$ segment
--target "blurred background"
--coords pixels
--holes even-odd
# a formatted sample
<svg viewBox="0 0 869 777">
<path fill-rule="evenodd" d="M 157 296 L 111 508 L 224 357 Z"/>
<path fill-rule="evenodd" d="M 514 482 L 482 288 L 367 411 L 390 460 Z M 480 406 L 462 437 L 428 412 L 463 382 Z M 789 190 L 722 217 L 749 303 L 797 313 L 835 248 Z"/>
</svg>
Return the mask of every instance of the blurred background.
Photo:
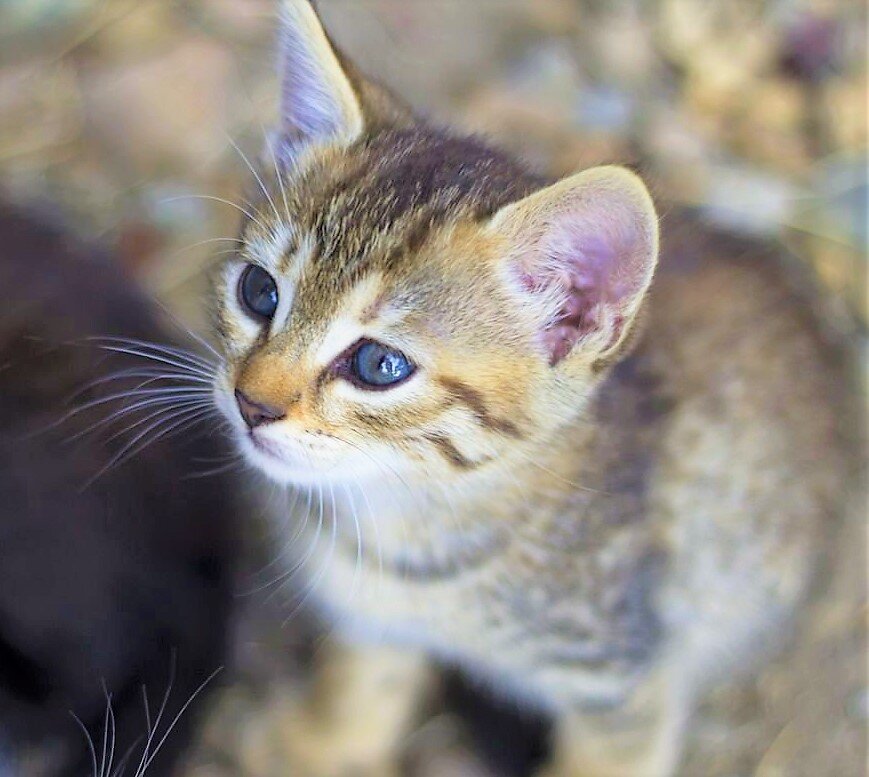
<svg viewBox="0 0 869 777">
<path fill-rule="evenodd" d="M 630 163 L 642 171 L 661 202 L 695 207 L 715 223 L 782 243 L 820 283 L 826 322 L 865 356 L 867 221 L 867 6 L 860 0 L 322 0 L 318 6 L 334 38 L 368 73 L 382 79 L 420 110 L 498 139 L 542 171 L 561 174 L 602 162 Z M 245 162 L 233 144 L 253 158 L 275 118 L 277 90 L 274 59 L 275 3 L 271 0 L 0 0 L 0 192 L 13 201 L 51 201 L 81 232 L 110 244 L 125 267 L 195 330 L 204 330 L 203 272 L 222 248 L 214 239 L 235 236 L 239 213 L 216 198 L 239 202 L 247 181 Z M 725 694 L 704 712 L 687 769 L 697 775 L 863 774 L 867 706 L 862 624 L 866 614 L 863 563 L 851 552 L 823 605 L 816 608 L 800 650 L 749 686 Z M 235 670 L 214 706 L 186 775 L 278 775 L 281 701 L 294 681 L 283 655 L 293 642 L 274 601 L 244 597 L 234 645 Z M 412 748 L 419 775 L 487 775 L 465 748 L 460 728 L 444 713 L 421 727 Z M 850 536 L 851 548 L 864 546 L 861 531 Z M 821 728 L 826 748 L 815 747 Z M 802 682 L 815 674 L 810 691 Z"/>
</svg>

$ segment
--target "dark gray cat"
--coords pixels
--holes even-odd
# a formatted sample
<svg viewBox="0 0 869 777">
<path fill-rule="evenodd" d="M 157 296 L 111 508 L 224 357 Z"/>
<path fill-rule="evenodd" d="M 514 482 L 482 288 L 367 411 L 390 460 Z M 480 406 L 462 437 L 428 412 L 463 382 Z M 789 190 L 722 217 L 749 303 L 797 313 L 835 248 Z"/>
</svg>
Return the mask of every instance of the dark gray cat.
<svg viewBox="0 0 869 777">
<path fill-rule="evenodd" d="M 50 221 L 0 204 L 0 774 L 81 775 L 108 775 L 140 773 L 183 705 L 222 663 L 228 625 L 234 540 L 232 491 L 224 477 L 182 479 L 202 461 L 221 454 L 214 437 L 162 439 L 94 479 L 134 436 L 132 431 L 107 441 L 120 426 L 105 425 L 109 434 L 75 437 L 119 408 L 112 401 L 70 414 L 67 402 L 80 388 L 124 368 L 141 375 L 159 362 L 105 351 L 87 337 L 108 335 L 169 343 L 148 304 L 110 258 L 72 238 Z M 184 714 L 147 770 L 149 777 L 167 773 L 184 746 L 202 696 Z M 74 407 L 143 382 L 131 374 L 129 381 L 99 383 L 75 399 Z M 171 691 L 158 727 L 156 718 L 171 680 Z M 148 717 L 155 734 L 148 745 Z"/>
</svg>

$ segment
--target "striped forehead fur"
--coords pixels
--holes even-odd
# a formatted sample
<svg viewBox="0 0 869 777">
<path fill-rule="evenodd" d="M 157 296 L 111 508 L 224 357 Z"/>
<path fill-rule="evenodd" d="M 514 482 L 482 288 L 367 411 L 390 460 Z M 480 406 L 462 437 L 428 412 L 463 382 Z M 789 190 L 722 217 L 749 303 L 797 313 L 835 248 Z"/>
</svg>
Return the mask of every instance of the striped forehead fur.
<svg viewBox="0 0 869 777">
<path fill-rule="evenodd" d="M 271 197 L 280 203 L 280 184 L 287 190 L 287 216 L 297 234 L 309 236 L 314 248 L 313 262 L 327 269 L 331 282 L 357 277 L 362 268 L 394 269 L 397 262 L 409 260 L 434 230 L 463 220 L 480 221 L 544 185 L 544 181 L 532 175 L 510 157 L 484 144 L 481 140 L 420 125 L 410 128 L 390 128 L 366 136 L 345 150 L 330 145 L 308 155 L 302 168 L 284 173 L 282 182 L 273 181 Z M 257 219 L 270 225 L 268 200 L 262 194 Z M 259 231 L 258 224 L 249 221 L 248 230 Z"/>
</svg>

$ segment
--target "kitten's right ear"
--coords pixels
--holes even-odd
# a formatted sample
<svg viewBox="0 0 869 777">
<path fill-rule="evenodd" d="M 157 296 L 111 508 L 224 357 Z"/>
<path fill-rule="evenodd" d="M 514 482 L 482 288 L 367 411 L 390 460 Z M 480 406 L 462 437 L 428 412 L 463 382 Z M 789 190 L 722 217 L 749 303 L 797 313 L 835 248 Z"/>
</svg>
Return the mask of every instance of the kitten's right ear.
<svg viewBox="0 0 869 777">
<path fill-rule="evenodd" d="M 543 189 L 497 212 L 486 229 L 503 240 L 505 275 L 521 306 L 530 311 L 537 327 L 539 344 L 552 366 L 578 357 L 602 366 L 615 354 L 631 329 L 652 280 L 658 257 L 658 227 L 655 209 L 646 187 L 637 176 L 622 168 L 608 166 L 589 169 Z"/>
<path fill-rule="evenodd" d="M 363 132 L 364 120 L 360 99 L 309 0 L 282 0 L 281 9 L 282 88 L 281 101 L 282 132 L 293 153 L 310 144 L 335 142 L 349 145 Z"/>
</svg>

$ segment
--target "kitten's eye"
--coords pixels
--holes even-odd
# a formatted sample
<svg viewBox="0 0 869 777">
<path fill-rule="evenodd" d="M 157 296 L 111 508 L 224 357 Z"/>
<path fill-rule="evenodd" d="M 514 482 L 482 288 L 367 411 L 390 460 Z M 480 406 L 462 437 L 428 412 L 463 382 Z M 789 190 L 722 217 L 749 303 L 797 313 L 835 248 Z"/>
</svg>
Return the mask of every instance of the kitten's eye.
<svg viewBox="0 0 869 777">
<path fill-rule="evenodd" d="M 241 276 L 239 283 L 239 298 L 242 305 L 247 311 L 256 317 L 269 320 L 273 317 L 278 305 L 278 292 L 276 283 L 272 276 L 261 267 L 251 264 L 246 267 Z"/>
<path fill-rule="evenodd" d="M 364 342 L 355 352 L 351 361 L 351 370 L 354 377 L 365 387 L 379 389 L 391 387 L 403 381 L 413 374 L 415 367 L 402 353 L 375 342 Z"/>
</svg>

